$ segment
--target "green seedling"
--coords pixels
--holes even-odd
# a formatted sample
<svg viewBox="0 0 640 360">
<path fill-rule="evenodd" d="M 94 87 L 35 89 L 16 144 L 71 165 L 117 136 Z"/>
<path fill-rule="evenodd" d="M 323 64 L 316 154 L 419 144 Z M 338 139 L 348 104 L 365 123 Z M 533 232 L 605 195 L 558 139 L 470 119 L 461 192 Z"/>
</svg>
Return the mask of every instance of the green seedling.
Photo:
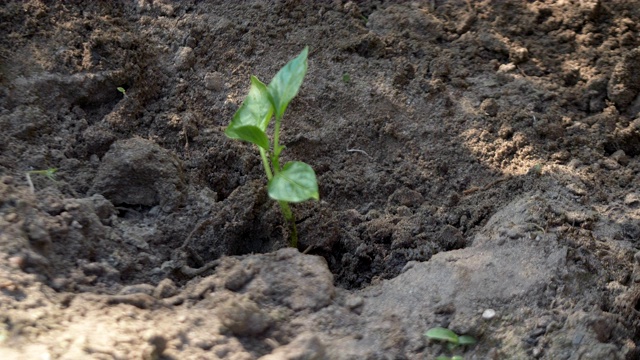
<svg viewBox="0 0 640 360">
<path fill-rule="evenodd" d="M 32 194 L 36 193 L 35 192 L 35 189 L 33 183 L 31 179 L 31 175 L 43 175 L 55 182 L 56 181 L 55 176 L 56 171 L 57 173 L 57 168 L 48 168 L 50 169 L 42 170 L 33 170 L 26 172 L 26 176 L 29 187 Z"/>
<path fill-rule="evenodd" d="M 342 81 L 346 84 L 350 83 L 351 79 L 350 75 L 348 73 L 344 73 L 342 77 Z"/>
<path fill-rule="evenodd" d="M 459 336 L 454 332 L 448 329 L 440 327 L 436 327 L 429 330 L 424 334 L 428 339 L 443 341 L 447 342 L 447 346 L 449 351 L 453 351 L 457 348 L 461 346 L 471 345 L 476 343 L 476 339 L 474 337 L 467 335 L 463 335 Z M 455 355 L 451 357 L 444 356 L 440 356 L 435 359 L 439 360 L 463 360 L 463 357 L 459 355 Z"/>
<path fill-rule="evenodd" d="M 122 87 L 117 87 L 117 90 L 123 94 L 125 97 L 126 95 L 126 90 Z"/>
<path fill-rule="evenodd" d="M 297 94 L 307 70 L 308 46 L 301 53 L 279 70 L 268 86 L 263 83 L 255 76 L 251 76 L 251 86 L 247 96 L 224 132 L 230 138 L 246 141 L 256 145 L 259 151 L 268 182 L 267 188 L 269 196 L 278 202 L 284 217 L 289 227 L 290 245 L 296 248 L 298 239 L 294 215 L 288 203 L 296 203 L 312 199 L 319 200 L 319 192 L 315 172 L 309 165 L 303 162 L 295 161 L 288 162 L 282 166 L 280 162 L 280 156 L 285 147 L 280 144 L 280 135 L 282 119 L 285 111 L 291 101 Z M 272 140 L 267 136 L 267 129 L 274 115 L 275 119 Z"/>
</svg>

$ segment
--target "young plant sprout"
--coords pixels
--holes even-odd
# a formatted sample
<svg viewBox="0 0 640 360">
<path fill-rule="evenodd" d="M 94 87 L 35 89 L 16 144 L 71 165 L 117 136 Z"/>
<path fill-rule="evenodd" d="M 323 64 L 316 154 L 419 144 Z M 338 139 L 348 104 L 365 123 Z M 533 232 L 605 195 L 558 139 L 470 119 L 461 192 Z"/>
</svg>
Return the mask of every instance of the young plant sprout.
<svg viewBox="0 0 640 360">
<path fill-rule="evenodd" d="M 117 87 L 117 90 L 125 96 L 126 96 L 126 90 L 122 87 Z"/>
<path fill-rule="evenodd" d="M 43 175 L 55 182 L 55 174 L 58 170 L 55 168 L 48 168 L 50 169 L 42 170 L 32 170 L 27 172 L 26 175 L 27 180 L 30 190 L 32 194 L 35 194 L 35 189 L 33 183 L 31 179 L 31 175 Z"/>
<path fill-rule="evenodd" d="M 459 336 L 454 332 L 446 328 L 436 327 L 428 330 L 425 334 L 426 337 L 430 339 L 443 341 L 447 342 L 447 346 L 449 351 L 453 351 L 460 346 L 472 345 L 476 343 L 476 339 L 474 337 L 467 335 L 463 335 Z M 463 360 L 463 357 L 459 355 L 454 355 L 451 357 L 441 355 L 435 359 L 438 360 Z"/>
<path fill-rule="evenodd" d="M 271 198 L 277 201 L 289 228 L 290 243 L 291 247 L 297 247 L 298 238 L 294 215 L 288 203 L 301 202 L 312 199 L 319 200 L 319 192 L 315 173 L 309 165 L 303 162 L 295 161 L 288 162 L 282 166 L 280 162 L 280 156 L 284 147 L 280 143 L 280 133 L 282 120 L 285 110 L 291 101 L 297 94 L 307 70 L 308 46 L 299 55 L 288 63 L 277 73 L 268 86 L 263 83 L 255 76 L 251 76 L 251 85 L 249 93 L 233 117 L 224 133 L 230 138 L 246 141 L 257 145 L 268 181 L 268 193 Z M 275 115 L 275 121 L 272 140 L 268 136 L 266 131 L 271 120 Z"/>
</svg>

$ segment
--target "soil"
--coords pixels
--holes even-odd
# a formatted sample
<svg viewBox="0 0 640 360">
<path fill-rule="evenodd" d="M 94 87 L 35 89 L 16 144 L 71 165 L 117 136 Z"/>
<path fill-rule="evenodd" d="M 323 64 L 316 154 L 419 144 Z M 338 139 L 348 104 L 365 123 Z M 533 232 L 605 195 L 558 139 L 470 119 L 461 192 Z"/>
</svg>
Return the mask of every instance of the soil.
<svg viewBox="0 0 640 360">
<path fill-rule="evenodd" d="M 4 2 L 0 13 L 0 359 L 428 359 L 459 354 L 468 359 L 639 359 L 640 349 L 640 9 L 632 1 L 380 1 L 211 1 L 47 2 L 34 0 Z M 261 161 L 254 146 L 226 138 L 223 131 L 248 92 L 250 74 L 266 81 L 308 44 L 309 69 L 300 92 L 288 108 L 283 125 L 284 159 L 305 161 L 316 170 L 322 200 L 295 204 L 300 239 L 298 249 L 288 248 L 287 229 L 277 204 L 268 198 Z M 423 334 L 435 326 L 476 337 L 477 344 L 451 350 Z M 54 179 L 37 172 L 55 168 Z"/>
</svg>

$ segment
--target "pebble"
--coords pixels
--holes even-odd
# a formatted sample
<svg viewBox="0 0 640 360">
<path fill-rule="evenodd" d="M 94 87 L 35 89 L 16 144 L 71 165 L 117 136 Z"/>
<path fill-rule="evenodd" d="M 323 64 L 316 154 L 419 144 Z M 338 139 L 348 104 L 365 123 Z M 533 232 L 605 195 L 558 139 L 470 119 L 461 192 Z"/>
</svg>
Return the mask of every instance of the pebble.
<svg viewBox="0 0 640 360">
<path fill-rule="evenodd" d="M 486 309 L 483 313 L 482 315 L 483 319 L 488 320 L 492 319 L 494 318 L 496 314 L 495 310 L 491 309 Z"/>
</svg>

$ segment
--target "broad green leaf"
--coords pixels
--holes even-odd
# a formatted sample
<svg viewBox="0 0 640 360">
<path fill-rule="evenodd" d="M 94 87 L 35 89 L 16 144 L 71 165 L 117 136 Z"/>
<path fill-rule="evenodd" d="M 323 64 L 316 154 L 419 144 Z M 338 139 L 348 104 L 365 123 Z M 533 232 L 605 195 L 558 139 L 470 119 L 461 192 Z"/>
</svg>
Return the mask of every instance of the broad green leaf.
<svg viewBox="0 0 640 360">
<path fill-rule="evenodd" d="M 261 121 L 259 127 L 265 132 L 273 115 L 274 111 L 273 103 L 266 85 L 260 81 L 257 77 L 251 75 L 252 88 L 254 88 L 256 92 L 251 101 L 252 105 L 259 109 L 255 112 L 261 117 Z M 250 95 L 252 95 L 250 90 Z"/>
<path fill-rule="evenodd" d="M 265 132 L 256 126 L 246 125 L 247 126 L 232 127 L 228 127 L 225 133 L 228 137 L 236 139 L 241 139 L 257 145 L 266 150 L 269 150 L 269 140 Z"/>
<path fill-rule="evenodd" d="M 303 162 L 293 161 L 285 164 L 282 170 L 269 181 L 268 188 L 269 196 L 275 200 L 289 202 L 300 202 L 312 199 L 319 200 L 319 192 L 315 173 L 309 165 Z"/>
<path fill-rule="evenodd" d="M 257 77 L 251 75 L 251 85 L 249 93 L 243 102 L 240 108 L 236 113 L 233 118 L 230 126 L 236 126 L 251 125 L 256 126 L 265 131 L 272 117 L 274 109 L 266 85 L 260 81 Z"/>
<path fill-rule="evenodd" d="M 448 329 L 440 327 L 436 327 L 429 330 L 425 333 L 425 336 L 431 339 L 447 341 L 453 344 L 458 344 L 459 340 L 458 336 L 452 331 Z"/>
<path fill-rule="evenodd" d="M 275 76 L 269 84 L 268 88 L 273 104 L 277 118 L 281 118 L 290 102 L 297 94 L 302 83 L 307 70 L 307 65 L 308 47 L 306 47 L 299 55 L 284 66 Z"/>
<path fill-rule="evenodd" d="M 452 359 L 449 360 L 464 360 L 462 356 L 458 355 L 456 355 L 450 358 Z"/>
<path fill-rule="evenodd" d="M 461 345 L 471 345 L 476 343 L 477 342 L 475 338 L 471 336 L 467 335 L 463 335 L 458 337 L 459 343 Z"/>
</svg>

